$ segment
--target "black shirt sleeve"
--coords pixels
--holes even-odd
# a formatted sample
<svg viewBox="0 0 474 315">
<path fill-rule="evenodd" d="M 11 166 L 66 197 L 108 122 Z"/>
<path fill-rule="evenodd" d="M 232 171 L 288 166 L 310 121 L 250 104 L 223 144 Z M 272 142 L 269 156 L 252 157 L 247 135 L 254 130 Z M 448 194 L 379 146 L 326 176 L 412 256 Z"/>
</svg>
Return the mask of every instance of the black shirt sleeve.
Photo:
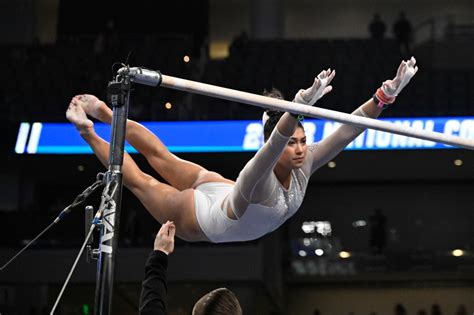
<svg viewBox="0 0 474 315">
<path fill-rule="evenodd" d="M 168 261 L 168 257 L 163 251 L 154 251 L 149 254 L 149 256 L 145 266 L 145 278 L 142 284 L 142 289 L 140 297 L 139 310 L 139 315 L 157 315 L 166 314 L 167 307 L 166 298 L 167 291 L 166 272 Z"/>
</svg>

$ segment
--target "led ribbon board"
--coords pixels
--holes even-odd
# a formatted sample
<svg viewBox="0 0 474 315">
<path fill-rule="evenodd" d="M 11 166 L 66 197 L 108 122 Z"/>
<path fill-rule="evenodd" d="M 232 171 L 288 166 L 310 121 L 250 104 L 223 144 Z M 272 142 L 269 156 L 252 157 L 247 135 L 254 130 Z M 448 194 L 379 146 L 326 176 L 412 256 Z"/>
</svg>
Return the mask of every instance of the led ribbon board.
<svg viewBox="0 0 474 315">
<path fill-rule="evenodd" d="M 256 151 L 263 143 L 263 127 L 260 121 L 240 120 L 238 121 L 217 121 L 143 122 L 142 124 L 161 139 L 171 152 L 235 152 Z M 93 154 L 92 150 L 81 137 L 73 125 L 69 123 L 43 123 L 39 122 L 29 123 L 25 122 L 20 124 L 15 149 L 16 154 Z M 455 149 L 451 146 L 376 130 L 368 129 L 351 143 L 345 150 L 396 150 L 419 149 Z M 402 118 L 380 119 L 408 127 L 433 131 L 470 139 L 474 139 L 474 117 L 434 117 L 430 118 Z M 312 119 L 305 119 L 304 124 L 308 143 L 318 142 L 331 134 L 341 123 Z M 110 136 L 110 125 L 95 123 L 95 129 L 98 135 L 109 142 Z M 138 152 L 127 143 L 126 151 L 130 153 Z"/>
</svg>

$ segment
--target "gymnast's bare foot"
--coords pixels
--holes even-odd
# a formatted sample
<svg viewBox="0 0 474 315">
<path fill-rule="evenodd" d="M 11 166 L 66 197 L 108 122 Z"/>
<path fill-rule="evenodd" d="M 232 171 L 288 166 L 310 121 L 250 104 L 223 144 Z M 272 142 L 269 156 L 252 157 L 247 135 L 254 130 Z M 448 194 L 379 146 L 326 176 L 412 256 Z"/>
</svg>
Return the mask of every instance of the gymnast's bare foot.
<svg viewBox="0 0 474 315">
<path fill-rule="evenodd" d="M 73 123 L 81 135 L 85 135 L 90 134 L 93 130 L 94 123 L 89 119 L 88 119 L 86 114 L 82 108 L 77 103 L 74 99 L 72 99 L 66 112 L 66 118 L 72 123 Z"/>
<path fill-rule="evenodd" d="M 83 95 L 78 95 L 73 98 L 80 107 L 84 110 L 86 114 L 102 122 L 111 123 L 113 111 L 102 101 L 93 95 L 87 94 L 81 94 Z"/>
</svg>

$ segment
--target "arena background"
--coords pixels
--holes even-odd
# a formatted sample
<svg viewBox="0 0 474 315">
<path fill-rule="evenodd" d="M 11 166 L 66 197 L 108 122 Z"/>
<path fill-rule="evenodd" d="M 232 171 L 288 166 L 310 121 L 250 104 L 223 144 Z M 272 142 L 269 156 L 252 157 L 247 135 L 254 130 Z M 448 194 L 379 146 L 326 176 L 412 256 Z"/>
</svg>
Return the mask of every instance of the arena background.
<svg viewBox="0 0 474 315">
<path fill-rule="evenodd" d="M 347 113 L 369 98 L 382 81 L 392 77 L 401 59 L 416 56 L 420 70 L 391 109 L 384 112 L 385 117 L 474 117 L 474 5 L 472 1 L 329 0 L 183 1 L 105 1 L 1 0 L 0 7 L 1 82 L 0 87 L 0 120 L 2 129 L 0 187 L 0 264 L 5 262 L 50 223 L 63 208 L 104 170 L 94 156 L 85 154 L 15 154 L 20 122 L 67 122 L 64 115 L 71 96 L 87 92 L 104 98 L 114 61 L 161 70 L 165 74 L 259 94 L 265 89 L 279 87 L 289 100 L 299 88 L 308 87 L 319 70 L 329 67 L 337 69 L 333 92 L 317 105 Z M 247 314 L 395 314 L 396 305 L 402 304 L 408 314 L 436 314 L 437 305 L 443 314 L 472 314 L 474 310 L 474 239 L 473 227 L 474 153 L 464 149 L 408 150 L 346 151 L 313 175 L 304 203 L 298 213 L 278 230 L 257 241 L 234 244 L 187 243 L 179 240 L 169 263 L 169 314 L 189 314 L 193 304 L 202 294 L 215 287 L 226 286 L 236 292 Z M 48 314 L 84 238 L 83 210 L 79 207 L 66 220 L 52 229 L 0 274 L 0 314 Z M 124 188 L 114 295 L 114 314 L 136 314 L 145 260 L 159 226 L 134 197 Z M 135 86 L 129 116 L 142 121 L 260 120 L 261 108 L 164 89 Z M 63 297 L 57 314 L 93 314 L 96 265 L 82 259 Z M 179 153 L 183 157 L 234 179 L 253 152 L 218 152 L 214 153 Z M 392 26 L 402 10 L 413 26 L 413 38 L 408 51 L 393 37 Z M 386 220 L 386 242 L 380 252 L 374 252 L 370 245 L 374 210 L 380 209 Z M 377 12 L 388 27 L 384 39 L 371 39 L 367 26 Z M 144 170 L 155 175 L 141 155 L 132 155 Z M 89 202 L 98 206 L 98 193 Z M 341 258 L 340 251 L 348 252 L 351 257 Z M 323 249 L 321 257 L 313 253 Z"/>
</svg>

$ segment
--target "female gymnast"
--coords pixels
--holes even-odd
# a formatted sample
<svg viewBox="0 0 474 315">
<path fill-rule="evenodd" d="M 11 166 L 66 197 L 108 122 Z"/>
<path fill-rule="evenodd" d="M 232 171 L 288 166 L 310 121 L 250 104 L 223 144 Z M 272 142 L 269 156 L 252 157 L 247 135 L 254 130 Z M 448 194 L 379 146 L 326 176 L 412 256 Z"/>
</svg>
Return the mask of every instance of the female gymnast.
<svg viewBox="0 0 474 315">
<path fill-rule="evenodd" d="M 278 228 L 297 211 L 303 201 L 309 178 L 316 170 L 332 159 L 362 132 L 364 128 L 347 125 L 342 125 L 328 137 L 315 144 L 307 145 L 304 129 L 296 114 L 267 111 L 264 115 L 264 144 L 242 170 L 236 181 L 229 180 L 215 172 L 209 171 L 199 165 L 181 159 L 170 152 L 158 137 L 137 122 L 128 119 L 126 130 L 126 139 L 138 151 L 145 156 L 148 162 L 168 184 L 164 183 L 141 171 L 130 155 L 125 154 L 122 168 L 124 185 L 134 194 L 157 221 L 164 223 L 169 220 L 175 222 L 177 235 L 186 241 L 232 242 L 254 240 Z M 109 144 L 96 134 L 89 116 L 106 123 L 111 123 L 113 110 L 93 95 L 77 95 L 71 101 L 65 116 L 75 125 L 83 139 L 89 144 L 98 158 L 104 165 L 108 166 Z M 385 81 L 372 97 L 351 114 L 374 118 L 378 117 L 384 108 L 395 101 L 396 97 L 418 70 L 414 57 L 409 60 L 402 61 L 394 79 Z M 311 87 L 298 91 L 293 101 L 311 106 L 333 88 L 330 84 L 336 73 L 329 69 L 319 73 Z M 275 91 L 268 96 L 281 98 L 280 94 Z"/>
</svg>

